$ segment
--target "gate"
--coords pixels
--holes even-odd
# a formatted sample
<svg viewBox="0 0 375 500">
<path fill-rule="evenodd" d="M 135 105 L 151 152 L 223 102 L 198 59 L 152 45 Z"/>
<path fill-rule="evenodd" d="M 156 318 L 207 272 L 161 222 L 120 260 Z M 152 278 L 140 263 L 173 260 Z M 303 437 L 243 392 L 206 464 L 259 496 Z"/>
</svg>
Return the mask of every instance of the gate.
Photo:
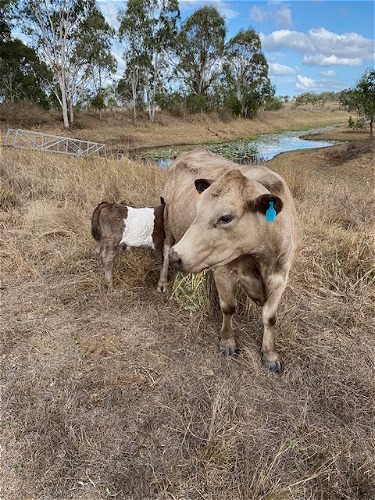
<svg viewBox="0 0 375 500">
<path fill-rule="evenodd" d="M 80 156 L 106 156 L 106 146 L 103 144 L 64 137 L 56 136 L 39 132 L 17 129 L 8 129 L 6 137 L 4 142 L 4 146 L 8 146 L 16 148 L 27 148 L 41 151 Z"/>
</svg>

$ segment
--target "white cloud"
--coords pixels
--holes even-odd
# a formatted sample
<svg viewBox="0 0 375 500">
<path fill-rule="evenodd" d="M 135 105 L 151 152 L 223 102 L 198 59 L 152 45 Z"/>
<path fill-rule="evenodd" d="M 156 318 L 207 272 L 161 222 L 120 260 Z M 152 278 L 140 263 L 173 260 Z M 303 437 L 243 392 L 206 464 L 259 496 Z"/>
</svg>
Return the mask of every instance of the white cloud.
<svg viewBox="0 0 375 500">
<path fill-rule="evenodd" d="M 314 89 L 318 86 L 316 81 L 314 79 L 300 75 L 297 75 L 297 80 L 296 87 L 298 90 L 302 90 L 305 91 L 310 90 L 310 91 Z"/>
<path fill-rule="evenodd" d="M 278 63 L 269 63 L 269 73 L 271 76 L 275 76 L 291 74 L 295 74 L 296 70 L 289 66 L 280 64 Z"/>
<path fill-rule="evenodd" d="M 351 59 L 349 58 L 340 58 L 334 55 L 326 56 L 322 54 L 316 54 L 318 55 L 304 56 L 303 61 L 306 65 L 317 66 L 330 66 L 334 65 L 349 66 L 358 66 L 362 64 L 362 60 L 358 58 Z"/>
<path fill-rule="evenodd" d="M 251 8 L 250 13 L 250 18 L 254 21 L 258 23 L 263 23 L 268 20 L 274 21 L 277 26 L 285 28 L 290 28 L 292 25 L 292 16 L 291 11 L 289 7 L 285 5 L 269 5 L 263 8 L 256 5 Z"/>
<path fill-rule="evenodd" d="M 252 20 L 258 23 L 262 23 L 265 22 L 268 16 L 265 10 L 260 8 L 257 6 L 253 6 L 250 12 L 250 16 Z"/>
<path fill-rule="evenodd" d="M 334 70 L 329 70 L 325 71 L 321 71 L 320 74 L 323 76 L 331 78 L 336 76 L 336 74 Z"/>
<path fill-rule="evenodd" d="M 194 8 L 194 10 L 201 8 L 210 4 L 215 7 L 216 7 L 220 14 L 226 18 L 224 19 L 233 19 L 239 16 L 239 12 L 233 9 L 230 3 L 222 0 L 213 0 L 209 1 L 195 0 L 180 0 L 179 5 L 180 9 L 182 12 L 188 9 Z"/>
<path fill-rule="evenodd" d="M 374 54 L 374 50 L 373 41 L 356 33 L 345 33 L 341 35 L 331 32 L 324 28 L 310 29 L 307 33 L 288 30 L 281 30 L 275 31 L 269 35 L 260 34 L 263 49 L 266 51 L 277 51 L 283 49 L 289 49 L 303 54 L 303 63 L 316 66 L 341 65 L 357 66 L 368 60 L 373 60 Z"/>
<path fill-rule="evenodd" d="M 297 76 L 297 80 L 295 85 L 296 89 L 302 92 L 321 92 L 324 90 L 342 90 L 343 86 L 342 82 L 336 81 L 331 79 L 328 86 L 326 78 L 320 79 L 315 79 L 304 76 L 299 74 Z"/>
<path fill-rule="evenodd" d="M 291 27 L 292 25 L 292 18 L 291 11 L 288 6 L 284 6 L 279 8 L 275 11 L 275 13 L 274 17 L 277 25 L 281 27 Z"/>
</svg>

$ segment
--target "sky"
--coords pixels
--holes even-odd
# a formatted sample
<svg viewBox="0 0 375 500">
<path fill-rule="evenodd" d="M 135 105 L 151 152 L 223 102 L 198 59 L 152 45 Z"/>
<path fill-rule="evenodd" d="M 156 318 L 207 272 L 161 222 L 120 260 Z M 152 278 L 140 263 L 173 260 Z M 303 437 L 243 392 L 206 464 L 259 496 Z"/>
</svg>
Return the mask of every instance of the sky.
<svg viewBox="0 0 375 500">
<path fill-rule="evenodd" d="M 254 1 L 244 0 L 179 0 L 182 21 L 188 17 L 196 10 L 208 5 L 215 6 L 226 21 L 227 41 L 242 29 L 254 28 L 260 36 L 263 51 L 269 65 L 269 76 L 276 89 L 276 95 L 293 97 L 305 92 L 340 91 L 355 86 L 362 74 L 369 69 L 374 69 L 374 1 L 336 0 Z M 97 3 L 106 19 L 113 27 L 118 28 L 116 17 L 119 10 L 126 8 L 126 0 L 99 0 Z M 122 50 L 120 44 L 115 44 L 113 50 L 118 62 L 118 77 L 123 73 Z"/>
</svg>

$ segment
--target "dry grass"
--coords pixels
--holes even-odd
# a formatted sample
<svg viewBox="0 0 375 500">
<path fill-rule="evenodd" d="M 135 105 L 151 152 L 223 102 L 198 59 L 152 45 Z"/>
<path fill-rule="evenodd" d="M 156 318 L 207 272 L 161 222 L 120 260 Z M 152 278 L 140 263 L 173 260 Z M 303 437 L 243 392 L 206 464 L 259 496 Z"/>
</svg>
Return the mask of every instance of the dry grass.
<svg viewBox="0 0 375 500">
<path fill-rule="evenodd" d="M 292 153 L 275 158 L 270 166 L 287 177 L 296 198 L 302 228 L 304 244 L 278 315 L 278 346 L 286 367 L 281 377 L 265 372 L 260 361 L 261 322 L 259 310 L 240 296 L 239 314 L 235 317 L 241 355 L 235 360 L 219 356 L 216 339 L 221 320 L 213 299 L 196 310 L 187 310 L 168 294 L 164 297 L 155 291 L 158 273 L 151 255 L 139 249 L 119 259 L 115 275 L 116 291 L 108 293 L 94 258 L 94 243 L 89 234 L 89 218 L 98 201 L 125 199 L 142 206 L 157 203 L 164 175 L 157 167 L 136 165 L 125 160 L 77 159 L 3 150 L 1 158 L 2 183 L 0 200 L 2 323 L 1 383 L 2 387 L 0 497 L 6 500 L 184 499 L 237 500 L 335 499 L 368 500 L 375 498 L 374 402 L 373 233 L 373 147 L 359 141 L 358 146 L 344 145 L 327 150 Z"/>
</svg>

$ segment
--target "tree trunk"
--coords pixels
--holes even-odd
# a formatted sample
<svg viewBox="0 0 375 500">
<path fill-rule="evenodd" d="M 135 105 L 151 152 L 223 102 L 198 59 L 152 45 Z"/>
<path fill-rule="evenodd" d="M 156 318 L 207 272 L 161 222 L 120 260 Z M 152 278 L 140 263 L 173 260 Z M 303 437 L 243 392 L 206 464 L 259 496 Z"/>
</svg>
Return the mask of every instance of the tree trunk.
<svg viewBox="0 0 375 500">
<path fill-rule="evenodd" d="M 72 100 L 70 97 L 68 101 L 69 107 L 69 120 L 70 126 L 73 126 L 74 122 L 74 112 Z"/>
<path fill-rule="evenodd" d="M 137 124 L 137 120 L 136 99 L 136 85 L 133 80 L 132 84 L 133 104 L 133 122 L 135 126 Z"/>
<path fill-rule="evenodd" d="M 156 94 L 158 81 L 159 73 L 159 53 L 156 53 L 155 58 L 154 68 L 153 83 L 151 98 L 151 102 L 150 119 L 151 122 L 154 122 L 155 118 Z"/>
<path fill-rule="evenodd" d="M 64 75 L 60 74 L 58 76 L 59 84 L 61 92 L 61 104 L 63 116 L 64 127 L 68 129 L 69 127 L 68 107 L 67 102 L 67 96 L 64 78 Z"/>
<path fill-rule="evenodd" d="M 151 118 L 151 100 L 150 93 L 149 76 L 146 70 L 144 75 L 145 79 L 146 98 L 148 112 L 149 120 L 152 121 Z"/>
</svg>

